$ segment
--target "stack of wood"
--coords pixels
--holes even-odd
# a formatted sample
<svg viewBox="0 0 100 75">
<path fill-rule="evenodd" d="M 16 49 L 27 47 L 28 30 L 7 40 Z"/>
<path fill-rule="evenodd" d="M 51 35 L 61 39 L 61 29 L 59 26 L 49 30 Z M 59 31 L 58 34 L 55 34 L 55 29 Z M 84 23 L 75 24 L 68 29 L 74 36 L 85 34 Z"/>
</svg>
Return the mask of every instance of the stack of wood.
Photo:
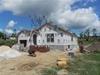
<svg viewBox="0 0 100 75">
<path fill-rule="evenodd" d="M 29 50 L 33 52 L 39 51 L 40 52 L 48 52 L 50 50 L 48 46 L 43 46 L 31 45 Z"/>
<path fill-rule="evenodd" d="M 68 68 L 69 61 L 68 57 L 65 56 L 67 55 L 60 55 L 57 60 L 57 66 L 61 68 Z"/>
<path fill-rule="evenodd" d="M 39 46 L 37 50 L 40 52 L 47 52 L 51 49 L 47 46 Z"/>
</svg>

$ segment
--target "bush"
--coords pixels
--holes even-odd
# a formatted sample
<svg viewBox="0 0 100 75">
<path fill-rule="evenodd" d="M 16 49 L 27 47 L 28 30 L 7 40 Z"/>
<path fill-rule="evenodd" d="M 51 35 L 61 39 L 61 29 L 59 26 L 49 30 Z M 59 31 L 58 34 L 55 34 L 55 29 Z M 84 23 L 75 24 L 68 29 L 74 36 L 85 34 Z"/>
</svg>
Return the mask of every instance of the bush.
<svg viewBox="0 0 100 75">
<path fill-rule="evenodd" d="M 1 39 L 0 40 L 0 46 L 5 44 L 5 40 Z"/>
<path fill-rule="evenodd" d="M 5 45 L 10 47 L 17 43 L 17 41 L 15 40 L 9 40 L 11 39 L 6 40 L 0 39 L 0 45 Z"/>
</svg>

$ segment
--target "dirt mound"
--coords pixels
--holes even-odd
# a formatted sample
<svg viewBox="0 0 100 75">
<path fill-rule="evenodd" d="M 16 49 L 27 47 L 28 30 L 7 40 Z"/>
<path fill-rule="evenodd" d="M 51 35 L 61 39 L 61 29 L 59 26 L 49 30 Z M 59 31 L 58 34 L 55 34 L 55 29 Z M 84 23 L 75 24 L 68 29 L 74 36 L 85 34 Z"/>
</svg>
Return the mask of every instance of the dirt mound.
<svg viewBox="0 0 100 75">
<path fill-rule="evenodd" d="M 95 42 L 97 43 L 94 43 L 85 49 L 91 52 L 100 52 L 100 42 Z"/>
<path fill-rule="evenodd" d="M 32 62 L 28 62 L 30 63 L 25 63 L 18 66 L 17 69 L 20 71 L 30 71 L 31 70 L 39 64 Z"/>
<path fill-rule="evenodd" d="M 11 48 L 8 46 L 0 46 L 0 52 L 3 52 L 9 50 Z"/>
<path fill-rule="evenodd" d="M 7 46 L 0 46 L 0 60 L 3 59 L 15 58 L 21 55 L 21 53 L 16 50 L 13 49 Z"/>
</svg>

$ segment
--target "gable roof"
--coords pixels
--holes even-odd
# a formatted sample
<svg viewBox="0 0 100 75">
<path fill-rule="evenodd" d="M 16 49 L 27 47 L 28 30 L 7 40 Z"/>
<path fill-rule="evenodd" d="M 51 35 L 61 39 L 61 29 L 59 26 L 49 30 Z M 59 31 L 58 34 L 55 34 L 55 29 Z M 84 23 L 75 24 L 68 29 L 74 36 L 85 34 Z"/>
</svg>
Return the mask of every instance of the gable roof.
<svg viewBox="0 0 100 75">
<path fill-rule="evenodd" d="M 28 30 L 24 29 L 25 30 L 21 30 L 17 35 L 18 36 L 22 33 L 27 34 L 25 35 L 30 36 L 30 32 L 32 31 Z"/>
<path fill-rule="evenodd" d="M 46 26 L 51 27 L 53 27 L 54 30 L 59 30 L 65 33 L 66 34 L 70 35 L 74 37 L 76 37 L 78 36 L 74 33 L 69 32 L 69 31 L 62 28 L 57 25 L 53 25 L 52 23 L 47 23 L 41 26 L 37 29 L 36 30 L 38 31 L 44 27 Z"/>
<path fill-rule="evenodd" d="M 34 32 L 35 33 L 39 32 L 39 30 L 46 26 L 54 28 L 52 29 L 57 31 L 58 30 L 59 30 L 65 33 L 66 34 L 67 34 L 73 37 L 77 37 L 78 36 L 74 33 L 69 32 L 69 31 L 62 28 L 57 25 L 53 25 L 52 23 L 46 23 L 42 25 L 36 29 L 34 29 L 33 28 L 32 33 Z M 19 32 L 18 35 L 18 36 L 22 33 L 24 33 L 28 36 L 30 36 L 30 32 L 32 31 L 27 30 L 23 30 Z"/>
</svg>

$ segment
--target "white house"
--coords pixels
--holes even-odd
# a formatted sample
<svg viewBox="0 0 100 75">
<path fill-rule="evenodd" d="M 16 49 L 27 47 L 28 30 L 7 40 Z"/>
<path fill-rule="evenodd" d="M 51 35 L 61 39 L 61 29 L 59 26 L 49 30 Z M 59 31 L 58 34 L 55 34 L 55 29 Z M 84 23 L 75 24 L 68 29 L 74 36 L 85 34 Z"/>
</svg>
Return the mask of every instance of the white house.
<svg viewBox="0 0 100 75">
<path fill-rule="evenodd" d="M 52 50 L 52 48 L 59 49 L 66 49 L 64 48 L 68 49 L 69 48 L 73 50 L 73 49 L 77 49 L 79 47 L 78 43 L 78 39 L 76 35 L 68 31 L 63 29 L 63 28 L 58 27 L 57 25 L 52 25 L 51 23 L 47 23 L 43 25 L 39 27 L 39 28 L 32 31 L 25 30 L 21 31 L 18 35 L 18 44 L 23 44 L 25 48 L 26 47 L 28 47 L 31 45 L 29 44 L 34 45 L 44 45 L 49 46 Z"/>
</svg>

